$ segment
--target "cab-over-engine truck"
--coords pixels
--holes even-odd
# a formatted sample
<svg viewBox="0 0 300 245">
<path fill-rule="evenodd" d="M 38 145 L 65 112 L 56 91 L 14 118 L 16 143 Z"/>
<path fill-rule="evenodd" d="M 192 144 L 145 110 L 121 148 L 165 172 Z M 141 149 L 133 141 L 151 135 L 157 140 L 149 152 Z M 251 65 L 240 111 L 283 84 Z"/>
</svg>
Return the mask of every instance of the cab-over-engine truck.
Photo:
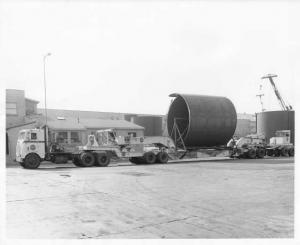
<svg viewBox="0 0 300 245">
<path fill-rule="evenodd" d="M 121 136 L 117 137 L 113 129 L 103 130 L 98 130 L 95 135 L 88 135 L 88 143 L 84 146 L 78 147 L 78 150 L 74 152 L 54 151 L 48 151 L 45 139 L 45 133 L 43 129 L 24 129 L 19 132 L 19 136 L 16 148 L 16 159 L 22 167 L 29 169 L 37 169 L 40 165 L 41 161 L 46 160 L 53 161 L 51 160 L 57 157 L 64 157 L 73 161 L 74 165 L 79 167 L 106 166 L 110 163 L 111 158 L 117 158 L 115 159 L 125 158 L 134 163 L 139 164 L 146 163 L 151 164 L 156 162 L 159 163 L 164 163 L 168 162 L 169 157 L 168 153 L 173 152 L 172 139 L 170 138 L 166 141 L 160 141 L 156 138 L 151 141 L 151 137 L 147 137 L 147 142 L 144 142 L 144 137 Z"/>
</svg>

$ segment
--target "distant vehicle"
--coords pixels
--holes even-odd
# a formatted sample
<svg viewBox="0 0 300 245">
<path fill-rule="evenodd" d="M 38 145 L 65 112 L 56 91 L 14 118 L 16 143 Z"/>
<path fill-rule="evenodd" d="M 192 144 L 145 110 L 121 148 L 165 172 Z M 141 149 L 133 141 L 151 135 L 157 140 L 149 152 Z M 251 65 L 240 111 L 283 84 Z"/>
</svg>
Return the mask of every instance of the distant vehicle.
<svg viewBox="0 0 300 245">
<path fill-rule="evenodd" d="M 267 155 L 269 156 L 273 156 L 277 157 L 282 156 L 288 157 L 289 156 L 294 156 L 294 145 L 290 141 L 290 134 L 291 134 L 290 130 L 277 130 L 274 137 L 271 138 L 268 145 L 263 135 L 258 135 L 254 134 L 243 137 L 236 141 L 232 151 L 232 157 L 245 158 L 251 158 L 249 159 L 258 158 L 263 158 Z"/>
<path fill-rule="evenodd" d="M 291 131 L 289 130 L 279 130 L 281 131 L 276 131 L 275 136 L 275 137 L 270 138 L 270 142 L 266 149 L 266 152 L 268 156 L 294 156 L 294 145 L 291 143 L 290 138 L 291 140 Z"/>
</svg>

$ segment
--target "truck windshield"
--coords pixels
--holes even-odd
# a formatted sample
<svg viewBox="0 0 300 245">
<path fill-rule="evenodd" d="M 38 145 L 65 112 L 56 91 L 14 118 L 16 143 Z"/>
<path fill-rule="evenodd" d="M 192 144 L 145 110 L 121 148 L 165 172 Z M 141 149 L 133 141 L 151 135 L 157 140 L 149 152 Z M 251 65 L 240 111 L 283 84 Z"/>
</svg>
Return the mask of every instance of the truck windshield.
<svg viewBox="0 0 300 245">
<path fill-rule="evenodd" d="M 18 140 L 24 140 L 26 135 L 26 132 L 20 132 L 18 138 Z"/>
</svg>

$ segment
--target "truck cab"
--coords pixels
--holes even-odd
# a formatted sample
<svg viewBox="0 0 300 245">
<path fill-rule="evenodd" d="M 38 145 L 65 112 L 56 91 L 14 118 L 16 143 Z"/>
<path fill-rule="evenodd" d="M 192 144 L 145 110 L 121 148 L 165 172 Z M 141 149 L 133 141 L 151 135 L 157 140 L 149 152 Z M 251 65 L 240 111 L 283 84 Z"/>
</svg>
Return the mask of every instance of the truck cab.
<svg viewBox="0 0 300 245">
<path fill-rule="evenodd" d="M 290 140 L 291 131 L 289 130 L 279 130 L 275 132 L 275 137 L 270 138 L 270 145 L 291 145 Z"/>
<path fill-rule="evenodd" d="M 37 168 L 40 164 L 40 163 L 45 157 L 45 141 L 44 130 L 42 129 L 24 129 L 19 132 L 16 149 L 16 161 L 20 163 L 20 165 L 24 167 L 25 168 L 30 168 L 28 169 Z"/>
</svg>

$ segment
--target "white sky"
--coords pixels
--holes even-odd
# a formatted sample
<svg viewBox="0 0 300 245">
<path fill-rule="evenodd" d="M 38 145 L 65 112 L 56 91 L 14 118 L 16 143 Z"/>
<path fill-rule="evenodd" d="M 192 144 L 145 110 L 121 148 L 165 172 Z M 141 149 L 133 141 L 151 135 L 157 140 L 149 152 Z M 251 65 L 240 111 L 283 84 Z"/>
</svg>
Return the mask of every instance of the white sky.
<svg viewBox="0 0 300 245">
<path fill-rule="evenodd" d="M 274 73 L 280 75 L 275 81 L 284 99 L 294 106 L 298 95 L 295 85 L 300 77 L 300 37 L 299 32 L 300 14 L 300 4 L 295 1 L 288 2 L 280 1 L 249 1 L 242 3 L 237 1 L 219 2 L 194 1 L 182 2 L 159 1 L 151 2 L 101 2 L 91 1 L 87 2 L 55 1 L 51 3 L 13 1 L 1 3 L 0 14 L 0 66 L 3 70 L 0 74 L 0 79 L 6 84 L 6 88 L 24 89 L 27 97 L 41 101 L 39 107 L 44 107 L 43 72 L 42 55 L 50 51 L 53 55 L 47 58 L 47 108 L 162 114 L 167 112 L 170 102 L 169 94 L 175 92 L 226 96 L 232 100 L 238 112 L 253 113 L 262 109 L 256 94 L 260 93 L 258 85 L 263 84 L 264 104 L 267 109 L 280 109 L 272 89 L 268 81 L 261 81 L 260 77 L 268 73 Z"/>
</svg>

